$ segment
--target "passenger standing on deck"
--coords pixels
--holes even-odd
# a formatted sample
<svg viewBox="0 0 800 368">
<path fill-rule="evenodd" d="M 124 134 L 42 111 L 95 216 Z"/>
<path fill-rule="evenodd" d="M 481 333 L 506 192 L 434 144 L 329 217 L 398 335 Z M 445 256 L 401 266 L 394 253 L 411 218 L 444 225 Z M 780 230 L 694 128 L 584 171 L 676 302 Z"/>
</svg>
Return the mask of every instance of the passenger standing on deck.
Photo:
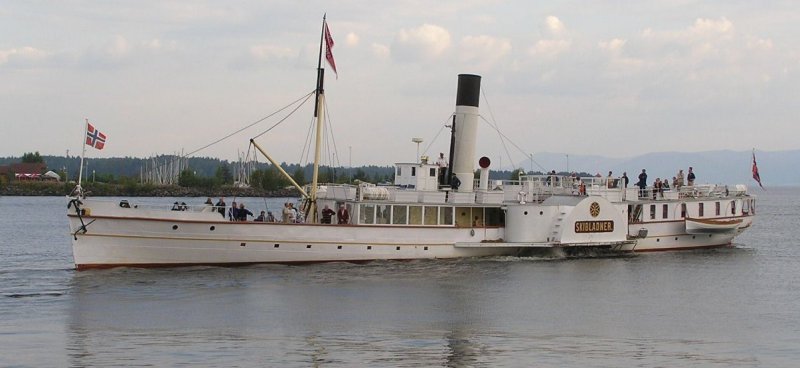
<svg viewBox="0 0 800 368">
<path fill-rule="evenodd" d="M 678 189 L 680 189 L 680 187 L 684 186 L 684 174 L 682 169 L 680 169 L 676 176 L 677 182 L 678 183 L 674 186 Z"/>
<path fill-rule="evenodd" d="M 268 211 L 267 216 L 265 221 L 268 222 L 276 222 L 276 219 L 271 211 Z"/>
<path fill-rule="evenodd" d="M 607 184 L 607 188 L 613 188 L 614 186 L 614 180 L 613 176 L 612 171 L 609 171 L 608 174 L 606 181 L 607 181 L 606 186 Z"/>
<path fill-rule="evenodd" d="M 623 172 L 621 179 L 625 188 L 627 188 L 629 184 L 629 179 L 626 172 Z"/>
<path fill-rule="evenodd" d="M 444 185 L 445 183 L 445 174 L 447 170 L 447 166 L 448 164 L 445 158 L 443 153 L 440 153 L 440 155 L 436 162 L 436 166 L 437 165 L 439 169 L 438 176 L 439 185 Z"/>
<path fill-rule="evenodd" d="M 297 222 L 298 214 L 297 210 L 294 208 L 293 203 L 289 203 L 289 223 L 295 223 Z"/>
<path fill-rule="evenodd" d="M 689 167 L 687 177 L 687 185 L 689 186 L 693 186 L 696 178 L 692 167 Z"/>
<path fill-rule="evenodd" d="M 215 205 L 217 212 L 219 212 L 224 219 L 225 215 L 226 204 L 224 201 L 224 197 L 220 197 L 218 202 Z"/>
<path fill-rule="evenodd" d="M 321 223 L 326 224 L 331 224 L 332 217 L 335 213 L 336 212 L 331 209 L 330 209 L 328 205 L 325 205 L 323 210 L 321 212 Z"/>
<path fill-rule="evenodd" d="M 213 206 L 213 202 L 211 198 L 209 196 L 204 204 L 207 206 Z"/>
<path fill-rule="evenodd" d="M 663 197 L 662 188 L 662 183 L 660 179 L 661 178 L 656 178 L 654 182 L 652 194 L 652 198 L 655 200 L 657 199 L 657 195 L 661 194 Z"/>
<path fill-rule="evenodd" d="M 237 206 L 237 202 L 233 201 L 231 207 L 228 212 L 228 217 L 229 221 L 237 221 L 239 217 L 239 210 Z"/>
<path fill-rule="evenodd" d="M 647 186 L 647 178 L 646 169 L 642 169 L 642 171 L 639 175 L 638 178 L 639 180 L 636 185 L 640 188 L 640 192 L 639 197 L 645 197 L 646 193 L 645 190 Z"/>
<path fill-rule="evenodd" d="M 337 216 L 338 224 L 348 224 L 350 220 L 350 216 L 348 211 L 345 205 L 341 204 L 338 211 L 337 212 Z"/>
<path fill-rule="evenodd" d="M 237 221 L 243 221 L 241 222 L 247 221 L 247 216 L 251 216 L 250 217 L 254 216 L 252 212 L 245 208 L 245 207 L 244 203 L 240 203 L 239 206 Z"/>
<path fill-rule="evenodd" d="M 255 221 L 253 222 L 266 222 L 266 220 L 265 211 L 261 211 L 259 216 L 253 220 Z"/>
<path fill-rule="evenodd" d="M 290 203 L 286 202 L 282 211 L 282 222 L 285 223 L 289 223 L 290 213 L 292 212 L 289 206 L 289 204 Z"/>
</svg>

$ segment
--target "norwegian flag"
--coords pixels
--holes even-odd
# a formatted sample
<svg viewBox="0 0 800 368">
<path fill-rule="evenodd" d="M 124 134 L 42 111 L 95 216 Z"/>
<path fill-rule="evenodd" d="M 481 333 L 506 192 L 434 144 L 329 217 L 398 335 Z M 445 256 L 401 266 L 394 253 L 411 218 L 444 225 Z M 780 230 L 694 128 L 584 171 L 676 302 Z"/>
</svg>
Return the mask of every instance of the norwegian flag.
<svg viewBox="0 0 800 368">
<path fill-rule="evenodd" d="M 763 190 L 764 188 L 761 182 L 760 176 L 757 165 L 755 155 L 753 150 L 752 157 L 753 157 L 752 172 L 753 179 L 756 180 L 759 185 Z"/>
<path fill-rule="evenodd" d="M 335 61 L 332 53 L 332 49 L 334 45 L 334 41 L 331 35 L 326 21 L 324 27 L 324 35 L 326 46 L 326 57 L 325 55 L 327 61 L 330 65 L 336 75 L 338 80 L 338 73 L 336 67 Z"/>
<path fill-rule="evenodd" d="M 106 140 L 106 135 L 98 131 L 94 126 L 87 122 L 87 134 L 85 144 L 93 147 L 99 150 L 103 150 Z"/>
</svg>

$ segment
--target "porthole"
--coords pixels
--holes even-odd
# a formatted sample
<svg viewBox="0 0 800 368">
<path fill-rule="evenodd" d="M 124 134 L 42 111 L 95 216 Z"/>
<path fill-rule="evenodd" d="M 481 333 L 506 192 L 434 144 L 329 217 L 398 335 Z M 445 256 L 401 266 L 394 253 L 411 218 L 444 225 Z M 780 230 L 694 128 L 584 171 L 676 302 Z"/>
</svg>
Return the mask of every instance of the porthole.
<svg viewBox="0 0 800 368">
<path fill-rule="evenodd" d="M 678 237 L 675 237 L 676 242 L 678 239 Z"/>
<path fill-rule="evenodd" d="M 308 246 L 305 248 L 309 249 L 313 246 L 309 245 L 306 245 Z"/>
<path fill-rule="evenodd" d="M 367 246 L 367 250 L 371 250 L 372 248 L 372 246 Z"/>
<path fill-rule="evenodd" d="M 428 250 L 428 247 L 426 246 L 425 245 L 424 250 Z"/>
<path fill-rule="evenodd" d="M 528 211 L 524 211 L 524 215 L 528 215 Z"/>
<path fill-rule="evenodd" d="M 280 245 L 278 244 L 274 244 L 274 248 L 279 248 Z"/>
<path fill-rule="evenodd" d="M 697 237 L 693 235 L 692 238 L 693 239 L 695 239 Z"/>
<path fill-rule="evenodd" d="M 656 241 L 659 242 L 660 242 L 660 239 L 657 238 Z"/>
<path fill-rule="evenodd" d="M 542 215 L 543 215 L 543 211 L 540 211 L 539 214 Z"/>
<path fill-rule="evenodd" d="M 340 244 L 338 247 L 337 245 L 337 249 L 342 249 L 342 247 Z"/>
<path fill-rule="evenodd" d="M 172 228 L 173 230 L 177 230 L 178 229 L 178 225 L 173 225 Z"/>
<path fill-rule="evenodd" d="M 215 226 L 210 226 L 210 231 L 214 231 L 215 230 Z"/>
<path fill-rule="evenodd" d="M 400 248 L 399 245 L 398 247 L 397 245 L 396 250 L 398 250 L 399 252 Z"/>
<path fill-rule="evenodd" d="M 245 247 L 246 245 L 247 244 L 243 242 L 241 243 L 240 244 L 241 247 Z"/>
</svg>

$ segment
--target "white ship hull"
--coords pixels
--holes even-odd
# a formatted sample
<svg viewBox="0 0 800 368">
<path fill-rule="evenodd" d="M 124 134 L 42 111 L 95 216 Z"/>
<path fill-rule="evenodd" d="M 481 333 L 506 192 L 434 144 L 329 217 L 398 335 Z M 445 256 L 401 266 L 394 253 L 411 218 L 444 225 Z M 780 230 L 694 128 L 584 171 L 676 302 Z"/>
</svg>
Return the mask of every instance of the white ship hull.
<svg viewBox="0 0 800 368">
<path fill-rule="evenodd" d="M 294 224 L 220 221 L 216 213 L 174 213 L 174 219 L 151 217 L 125 217 L 109 213 L 107 215 L 83 216 L 82 220 L 88 224 L 86 234 L 81 231 L 81 220 L 74 214 L 69 216 L 73 238 L 72 242 L 75 265 L 79 269 L 130 266 L 146 267 L 188 265 L 237 265 L 261 263 L 304 263 L 341 261 L 354 262 L 376 260 L 401 260 L 516 255 L 521 249 L 514 247 L 455 247 L 459 242 L 472 244 L 502 239 L 503 228 L 459 228 Z M 103 203 L 89 202 L 94 211 L 103 211 Z"/>
<path fill-rule="evenodd" d="M 716 233 L 694 234 L 687 233 L 684 221 L 676 221 L 642 224 L 633 224 L 628 227 L 631 234 L 637 234 L 640 229 L 646 229 L 648 234 L 645 238 L 637 239 L 633 249 L 628 249 L 638 252 L 667 251 L 710 248 L 730 246 L 734 238 L 743 232 L 752 224 L 753 216 L 741 216 L 742 221 L 739 227 L 735 230 L 723 233 Z"/>
</svg>

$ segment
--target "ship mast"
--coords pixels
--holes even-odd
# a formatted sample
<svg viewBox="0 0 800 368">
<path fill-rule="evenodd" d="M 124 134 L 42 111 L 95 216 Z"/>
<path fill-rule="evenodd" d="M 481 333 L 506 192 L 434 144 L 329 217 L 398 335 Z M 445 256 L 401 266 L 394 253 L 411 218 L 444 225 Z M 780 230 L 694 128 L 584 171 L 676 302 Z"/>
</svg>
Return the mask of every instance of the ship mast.
<svg viewBox="0 0 800 368">
<path fill-rule="evenodd" d="M 313 223 L 318 223 L 317 212 L 317 194 L 319 174 L 319 164 L 321 152 L 321 138 L 324 119 L 324 70 L 322 66 L 322 59 L 323 45 L 325 34 L 325 30 L 326 14 L 324 14 L 320 39 L 315 100 L 315 106 L 314 115 L 316 118 L 315 148 L 312 178 L 308 210 L 307 215 L 307 221 Z"/>
</svg>

